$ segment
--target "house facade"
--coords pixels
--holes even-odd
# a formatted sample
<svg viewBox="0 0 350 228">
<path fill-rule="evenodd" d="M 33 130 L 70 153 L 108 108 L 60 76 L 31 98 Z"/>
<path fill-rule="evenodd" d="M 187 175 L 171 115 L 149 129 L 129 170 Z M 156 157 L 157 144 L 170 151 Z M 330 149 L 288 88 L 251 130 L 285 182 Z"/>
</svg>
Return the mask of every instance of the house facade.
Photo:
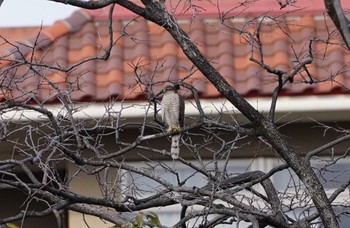
<svg viewBox="0 0 350 228">
<path fill-rule="evenodd" d="M 58 116 L 67 114 L 61 94 L 69 94 L 69 104 L 75 108 L 74 117 L 89 124 L 100 123 L 110 129 L 117 125 L 108 125 L 110 120 L 119 115 L 122 122 L 130 125 L 127 133 L 106 133 L 101 141 L 104 151 L 114 152 L 116 138 L 135 140 L 140 134 L 140 127 L 132 127 L 132 123 L 153 122 L 154 109 L 149 109 L 149 88 L 155 95 L 169 82 L 185 81 L 197 90 L 205 116 L 218 116 L 226 121 L 248 122 L 243 115 L 225 100 L 216 89 L 187 58 L 171 36 L 162 28 L 117 5 L 110 16 L 109 8 L 91 11 L 80 9 L 67 18 L 46 27 L 0 28 L 2 41 L 0 46 L 2 87 L 0 95 L 0 105 L 12 99 L 29 105 L 43 107 Z M 308 69 L 294 77 L 294 81 L 283 87 L 276 110 L 276 116 L 283 132 L 302 155 L 339 136 L 341 132 L 326 132 L 316 127 L 320 122 L 346 129 L 350 127 L 349 111 L 350 65 L 350 53 L 339 45 L 340 39 L 330 19 L 326 16 L 322 1 L 316 0 L 296 3 L 292 8 L 280 9 L 276 1 L 257 1 L 250 6 L 239 7 L 231 1 L 220 1 L 219 5 L 208 2 L 201 2 L 197 10 L 172 6 L 178 23 L 226 80 L 260 112 L 266 113 L 270 110 L 271 98 L 277 83 L 276 77 L 251 60 L 259 55 L 259 50 L 263 50 L 264 64 L 290 73 L 296 65 L 310 57 L 308 53 L 315 53 Z M 257 170 L 267 171 L 283 162 L 270 149 L 260 147 L 259 142 L 253 141 L 233 153 L 227 169 L 234 173 Z M 68 186 L 74 191 L 87 196 L 100 196 L 102 191 L 96 176 L 79 173 L 76 167 L 63 162 L 60 166 L 62 175 L 75 176 Z M 25 123 L 29 121 L 29 125 L 44 121 L 39 112 L 14 110 L 2 114 L 1 119 L 4 124 L 11 123 L 7 128 L 16 129 L 15 123 Z M 111 224 L 98 218 L 70 211 L 63 215 L 67 227 L 111 227 Z M 180 93 L 186 98 L 186 124 L 194 123 L 200 114 L 193 95 L 189 89 L 181 88 Z M 4 216 L 20 207 L 21 196 L 9 190 L 2 190 L 0 201 L 10 206 L 0 211 Z M 143 149 L 136 148 L 131 152 L 122 157 L 135 167 L 144 168 L 143 159 L 150 158 Z M 178 222 L 179 206 L 153 210 L 170 226 Z M 207 181 L 198 175 L 193 175 L 186 165 L 178 163 L 176 167 L 181 176 L 190 177 L 189 185 L 204 186 Z M 146 192 L 156 187 L 148 180 L 133 174 L 124 175 L 122 186 L 128 186 L 131 179 Z M 281 191 L 288 188 L 289 170 L 272 176 L 272 180 Z M 246 34 L 257 32 L 258 23 L 263 23 L 260 39 L 261 47 L 253 46 Z M 11 142 L 0 142 L 3 151 L 0 156 L 2 161 L 13 155 L 15 149 Z M 55 216 L 51 215 L 42 220 L 31 219 L 28 227 L 57 223 Z M 343 181 L 349 171 L 347 158 L 336 166 L 345 171 L 335 177 L 327 176 Z M 158 150 L 165 150 L 170 145 L 168 140 L 156 139 L 153 143 Z M 190 149 L 183 148 L 180 155 L 189 161 L 197 162 Z M 334 147 L 329 153 L 341 154 L 349 148 L 345 142 Z M 158 155 L 155 159 L 161 160 L 169 167 L 174 163 L 169 156 Z M 201 157 L 210 164 L 211 152 L 206 150 Z M 194 143 L 203 143 L 203 137 L 194 138 Z M 110 175 L 114 177 L 120 175 L 114 169 Z M 327 188 L 331 190 L 338 186 L 330 184 Z M 350 8 L 350 3 L 344 3 L 344 8 Z M 346 225 L 347 219 L 343 218 L 342 222 Z M 194 129 L 194 134 L 201 130 Z M 19 199 L 15 204 L 12 199 Z"/>
</svg>

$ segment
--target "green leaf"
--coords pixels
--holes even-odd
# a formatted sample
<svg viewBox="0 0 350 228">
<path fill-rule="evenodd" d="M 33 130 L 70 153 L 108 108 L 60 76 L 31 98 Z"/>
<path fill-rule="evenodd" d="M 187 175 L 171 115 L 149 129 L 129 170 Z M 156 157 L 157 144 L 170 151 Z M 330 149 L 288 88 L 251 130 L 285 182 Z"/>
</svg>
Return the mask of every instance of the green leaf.
<svg viewBox="0 0 350 228">
<path fill-rule="evenodd" d="M 157 214 L 153 212 L 148 212 L 145 214 L 146 216 L 149 220 L 150 224 L 156 227 L 161 227 L 161 224 L 159 218 Z"/>
<path fill-rule="evenodd" d="M 141 212 L 137 214 L 135 218 L 135 222 L 134 225 L 138 228 L 142 228 L 144 224 L 143 213 L 142 214 Z"/>
<path fill-rule="evenodd" d="M 14 224 L 10 223 L 6 223 L 5 225 L 9 228 L 18 228 L 18 226 Z"/>
</svg>

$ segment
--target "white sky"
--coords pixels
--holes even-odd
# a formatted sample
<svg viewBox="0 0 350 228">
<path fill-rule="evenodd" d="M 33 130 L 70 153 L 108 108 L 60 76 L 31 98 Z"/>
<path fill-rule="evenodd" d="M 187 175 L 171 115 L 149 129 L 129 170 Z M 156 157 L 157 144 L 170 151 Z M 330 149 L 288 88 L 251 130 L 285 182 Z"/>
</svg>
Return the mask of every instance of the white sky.
<svg viewBox="0 0 350 228">
<path fill-rule="evenodd" d="M 45 0 L 4 0 L 4 1 L 0 8 L 0 26 L 3 27 L 23 26 L 44 25 L 50 25 L 55 21 L 59 19 L 63 19 L 69 16 L 73 11 L 78 9 L 70 6 Z"/>
</svg>

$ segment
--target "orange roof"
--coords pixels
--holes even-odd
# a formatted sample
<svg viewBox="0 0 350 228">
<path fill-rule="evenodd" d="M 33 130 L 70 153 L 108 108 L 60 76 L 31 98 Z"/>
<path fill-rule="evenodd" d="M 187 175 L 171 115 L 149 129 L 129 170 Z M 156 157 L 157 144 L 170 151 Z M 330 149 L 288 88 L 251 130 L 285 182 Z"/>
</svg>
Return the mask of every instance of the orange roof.
<svg viewBox="0 0 350 228">
<path fill-rule="evenodd" d="M 113 37 L 115 44 L 112 49 L 108 61 L 98 60 L 85 61 L 85 59 L 103 55 L 109 41 L 108 24 L 108 9 L 103 9 L 94 11 L 80 10 L 73 13 L 70 17 L 43 28 L 34 27 L 24 28 L 0 28 L 3 40 L 0 47 L 2 57 L 0 61 L 3 99 L 13 97 L 24 100 L 33 99 L 40 101 L 56 100 L 58 93 L 69 91 L 74 101 L 103 101 L 114 97 L 120 99 L 134 99 L 145 98 L 142 84 L 155 83 L 152 88 L 155 93 L 163 86 L 163 82 L 169 80 L 174 82 L 187 77 L 186 81 L 194 85 L 199 90 L 201 97 L 212 98 L 220 96 L 214 87 L 193 66 L 187 59 L 174 40 L 164 29 L 139 17 L 124 9 L 119 8 L 114 11 L 113 22 Z M 261 96 L 270 95 L 276 85 L 276 77 L 264 71 L 255 63 L 249 60 L 252 49 L 244 35 L 228 28 L 232 27 L 254 32 L 257 23 L 244 24 L 250 19 L 268 12 L 277 15 L 279 24 L 269 18 L 264 18 L 267 25 L 261 32 L 261 41 L 263 45 L 264 63 L 275 68 L 290 72 L 297 63 L 308 58 L 309 38 L 317 37 L 312 44 L 314 60 L 310 67 L 296 76 L 294 81 L 286 86 L 282 93 L 288 95 L 347 93 L 350 86 L 349 55 L 347 50 L 331 43 L 320 42 L 321 39 L 331 38 L 331 41 L 338 42 L 340 38 L 334 31 L 333 23 L 325 17 L 320 6 L 322 0 L 298 1 L 299 5 L 293 6 L 293 12 L 287 13 L 286 9 L 279 11 L 277 1 L 260 1 L 248 8 L 237 7 L 230 13 L 236 16 L 224 22 L 229 26 L 222 26 L 218 17 L 218 12 L 227 12 L 233 5 L 232 1 L 220 1 L 220 7 L 205 1 L 197 3 L 206 4 L 194 19 L 192 11 L 186 10 L 179 12 L 179 23 L 215 67 L 238 92 L 245 96 L 257 95 Z M 307 73 L 311 74 L 315 83 L 309 84 L 310 80 Z M 34 65 L 23 64 L 24 57 Z M 258 50 L 254 48 L 254 56 L 258 56 Z M 64 72 L 58 68 L 69 69 Z M 319 83 L 328 79 L 332 81 Z M 347 2 L 346 7 L 350 6 Z"/>
</svg>

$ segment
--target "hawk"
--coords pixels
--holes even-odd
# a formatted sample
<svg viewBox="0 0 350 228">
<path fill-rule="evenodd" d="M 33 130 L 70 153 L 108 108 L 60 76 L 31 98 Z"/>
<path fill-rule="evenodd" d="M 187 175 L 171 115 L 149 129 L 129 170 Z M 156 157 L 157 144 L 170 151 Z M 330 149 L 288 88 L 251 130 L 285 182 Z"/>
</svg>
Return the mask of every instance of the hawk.
<svg viewBox="0 0 350 228">
<path fill-rule="evenodd" d="M 183 127 L 184 123 L 184 100 L 182 96 L 178 94 L 176 89 L 172 86 L 168 85 L 163 88 L 163 97 L 161 102 L 162 110 L 161 112 L 162 120 L 167 126 L 167 132 L 172 134 L 171 139 L 171 155 L 173 159 L 177 159 L 179 154 L 180 134 L 179 132 L 181 127 Z"/>
</svg>

